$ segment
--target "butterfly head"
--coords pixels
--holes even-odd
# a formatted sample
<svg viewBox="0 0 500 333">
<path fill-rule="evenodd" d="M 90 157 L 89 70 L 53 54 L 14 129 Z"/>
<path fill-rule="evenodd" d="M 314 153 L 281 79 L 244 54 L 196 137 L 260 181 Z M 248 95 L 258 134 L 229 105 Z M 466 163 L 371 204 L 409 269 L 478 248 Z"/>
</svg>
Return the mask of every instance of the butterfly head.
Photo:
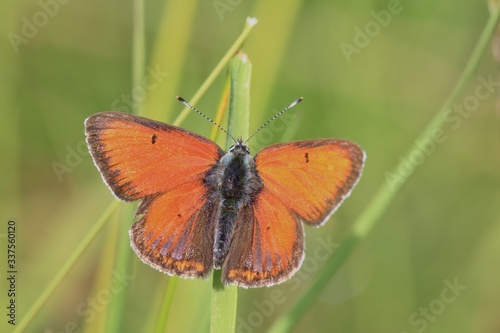
<svg viewBox="0 0 500 333">
<path fill-rule="evenodd" d="M 237 140 L 236 141 L 234 145 L 230 147 L 229 152 L 229 153 L 237 155 L 248 155 L 250 154 L 250 150 L 248 146 L 243 142 L 241 138 Z"/>
</svg>

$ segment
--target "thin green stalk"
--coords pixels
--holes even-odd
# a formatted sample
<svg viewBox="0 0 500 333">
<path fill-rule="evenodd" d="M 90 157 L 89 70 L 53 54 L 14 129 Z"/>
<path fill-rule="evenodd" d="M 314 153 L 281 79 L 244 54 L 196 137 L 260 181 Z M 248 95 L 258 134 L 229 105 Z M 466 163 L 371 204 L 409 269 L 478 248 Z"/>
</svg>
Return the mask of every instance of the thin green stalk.
<svg viewBox="0 0 500 333">
<path fill-rule="evenodd" d="M 229 72 L 226 76 L 222 94 L 214 119 L 215 123 L 221 124 L 222 122 L 223 116 L 226 111 L 228 107 L 230 88 L 230 83 Z M 210 134 L 210 138 L 212 141 L 216 141 L 219 129 L 218 127 L 214 125 Z"/>
<path fill-rule="evenodd" d="M 18 333 L 23 331 L 33 319 L 38 312 L 62 281 L 76 262 L 84 252 L 109 219 L 110 216 L 119 205 L 119 201 L 115 201 L 109 205 L 97 222 L 70 256 L 49 284 L 27 312 L 13 331 L 13 333 Z"/>
<path fill-rule="evenodd" d="M 313 302 L 359 243 L 364 239 L 390 204 L 403 185 L 413 172 L 414 168 L 402 180 L 391 185 L 385 181 L 372 200 L 354 223 L 352 232 L 332 256 L 316 281 L 312 283 L 310 288 L 297 302 L 292 309 L 276 320 L 269 332 L 276 333 L 290 331 L 300 320 L 310 307 Z M 485 51 L 489 48 L 489 40 L 495 31 L 500 19 L 500 6 L 491 16 L 475 48 L 465 69 L 448 99 L 433 119 L 417 138 L 419 142 L 431 140 L 434 132 L 442 126 L 446 117 L 451 111 L 451 107 L 458 99 L 467 87 L 475 72 Z M 419 148 L 412 146 L 405 155 L 406 159 Z M 397 174 L 403 162 L 399 162 L 393 169 L 393 174 Z"/>
<path fill-rule="evenodd" d="M 228 120 L 228 131 L 231 135 L 245 138 L 249 136 L 250 93 L 250 83 L 252 66 L 246 54 L 240 51 L 237 55 L 234 56 L 229 65 L 230 85 L 229 99 Z M 228 149 L 235 143 L 228 140 L 226 143 L 226 149 Z"/>
<path fill-rule="evenodd" d="M 121 214 L 118 212 L 112 215 L 103 236 L 106 241 L 101 247 L 99 252 L 100 258 L 97 269 L 94 276 L 92 289 L 88 292 L 93 295 L 96 295 L 102 288 L 108 288 L 112 279 L 110 272 L 112 269 L 115 261 L 117 246 L 116 246 L 118 239 L 121 222 Z M 108 313 L 108 309 L 106 307 L 94 320 L 82 323 L 82 329 L 80 333 L 86 333 L 105 332 L 106 321 Z"/>
<path fill-rule="evenodd" d="M 243 43 L 246 39 L 253 27 L 258 21 L 254 18 L 247 18 L 243 31 L 216 66 L 194 95 L 194 96 L 189 99 L 189 102 L 193 105 L 195 105 L 215 80 L 218 75 L 220 74 L 227 64 L 235 54 L 241 47 Z M 186 106 L 173 123 L 173 125 L 178 126 L 186 118 L 190 111 L 191 110 Z"/>
<path fill-rule="evenodd" d="M 144 10 L 144 0 L 133 0 L 133 21 L 132 44 L 132 89 L 141 85 L 144 74 L 145 58 L 145 33 Z M 133 111 L 136 115 L 141 113 L 141 103 L 135 103 L 135 107 Z"/>
<path fill-rule="evenodd" d="M 251 40 L 245 45 L 245 49 L 252 55 L 252 62 L 258 68 L 260 73 L 265 73 L 265 79 L 261 81 L 253 87 L 254 97 L 252 100 L 253 109 L 252 118 L 257 124 L 263 123 L 269 116 L 269 102 L 275 94 L 276 82 L 279 82 L 280 70 L 286 59 L 292 53 L 304 46 L 296 44 L 295 36 L 297 27 L 297 20 L 304 17 L 301 11 L 301 7 L 306 5 L 306 2 L 301 0 L 279 0 L 277 1 L 257 1 L 253 2 L 252 12 L 262 23 L 265 28 L 256 30 Z M 270 52 L 262 44 L 272 45 L 272 52 Z"/>
<path fill-rule="evenodd" d="M 238 136 L 248 137 L 249 129 L 249 107 L 250 97 L 249 93 L 251 74 L 251 65 L 245 53 L 239 52 L 231 61 L 229 66 L 230 76 L 230 89 L 228 119 L 228 132 Z M 213 276 L 211 310 L 211 322 L 210 329 L 212 333 L 228 333 L 235 332 L 237 303 L 237 286 L 232 286 L 226 287 L 221 283 L 221 270 L 215 270 Z M 227 139 L 226 144 L 226 149 L 235 143 Z"/>
<path fill-rule="evenodd" d="M 133 7 L 132 59 L 132 83 L 131 90 L 141 85 L 144 74 L 145 44 L 144 13 L 144 0 L 133 0 Z M 127 297 L 127 289 L 118 293 L 114 294 L 108 306 L 108 314 L 106 318 L 106 327 L 105 331 L 110 333 L 123 331 L 122 327 L 123 321 L 123 314 Z M 117 253 L 114 264 L 112 268 L 129 273 L 131 264 L 131 256 L 132 252 L 129 245 L 129 239 L 128 235 L 129 223 L 121 223 L 118 230 L 119 234 L 117 242 Z M 123 209 L 126 213 L 122 215 L 128 222 L 134 214 L 134 207 L 131 205 Z M 134 114 L 141 114 L 141 103 L 136 103 L 133 110 Z M 114 273 L 110 269 L 109 273 L 110 277 Z"/>
<path fill-rule="evenodd" d="M 196 22 L 196 11 L 199 1 L 197 0 L 189 1 L 164 1 L 164 6 L 159 27 L 154 42 L 148 64 L 152 70 L 162 73 L 157 81 L 158 85 L 151 89 L 148 89 L 146 98 L 143 102 L 143 115 L 152 118 L 162 118 L 166 119 L 174 109 L 169 106 L 176 102 L 174 98 L 167 98 L 178 93 L 179 87 L 179 83 L 183 74 L 184 64 L 187 58 L 187 54 L 189 50 L 189 43 L 193 28 Z"/>
<path fill-rule="evenodd" d="M 129 244 L 130 244 L 128 233 L 130 223 L 125 223 L 131 220 L 135 210 L 135 206 L 133 205 L 122 206 L 122 214 L 120 214 L 120 222 L 118 228 L 118 236 L 116 242 L 116 257 L 113 265 L 110 266 L 109 276 L 112 277 L 114 271 L 124 272 L 129 275 L 131 268 L 131 257 L 132 251 Z M 128 294 L 128 289 L 124 288 L 123 290 L 117 293 L 114 293 L 109 303 L 105 320 L 105 333 L 123 332 L 123 314 Z"/>
<path fill-rule="evenodd" d="M 174 294 L 178 281 L 178 277 L 172 276 L 167 279 L 167 284 L 165 288 L 165 292 L 162 301 L 160 310 L 158 313 L 157 319 L 155 324 L 154 333 L 162 333 L 166 332 L 166 328 L 171 307 Z"/>
</svg>

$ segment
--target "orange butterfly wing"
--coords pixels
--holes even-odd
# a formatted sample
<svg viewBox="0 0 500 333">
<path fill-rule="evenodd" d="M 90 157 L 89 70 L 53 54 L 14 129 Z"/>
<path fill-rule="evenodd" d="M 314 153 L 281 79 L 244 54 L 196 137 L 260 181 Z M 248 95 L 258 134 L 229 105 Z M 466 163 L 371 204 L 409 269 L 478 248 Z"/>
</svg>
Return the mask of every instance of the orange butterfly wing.
<svg viewBox="0 0 500 333">
<path fill-rule="evenodd" d="M 304 254 L 304 236 L 301 222 L 317 226 L 321 225 L 337 208 L 355 185 L 361 173 L 365 156 L 363 151 L 356 145 L 348 141 L 335 139 L 323 139 L 291 142 L 269 146 L 257 154 L 255 160 L 257 171 L 263 183 L 264 187 L 255 197 L 252 203 L 242 209 L 235 223 L 235 230 L 223 271 L 223 278 L 226 283 L 234 283 L 244 287 L 269 286 L 286 280 L 300 267 Z"/>
<path fill-rule="evenodd" d="M 91 116 L 85 121 L 87 142 L 94 161 L 106 183 L 118 198 L 129 201 L 143 199 L 136 215 L 140 217 L 130 230 L 132 247 L 143 261 L 166 273 L 179 275 L 185 277 L 205 277 L 212 269 L 214 232 L 218 206 L 214 201 L 217 197 L 210 193 L 203 181 L 204 176 L 219 160 L 223 152 L 216 144 L 194 133 L 172 126 L 140 117 L 118 112 L 105 112 Z"/>
<path fill-rule="evenodd" d="M 235 223 L 235 227 L 232 240 L 224 266 L 222 277 L 225 283 L 230 283 L 245 287 L 251 287 L 270 286 L 283 281 L 293 275 L 300 266 L 304 256 L 303 245 L 304 234 L 302 224 L 290 210 L 282 204 L 278 197 L 264 187 L 256 197 L 253 203 L 242 208 Z"/>
<path fill-rule="evenodd" d="M 142 216 L 132 227 L 130 231 L 131 244 L 136 253 L 144 262 L 161 271 L 171 275 L 176 275 L 184 277 L 206 277 L 211 271 L 213 264 L 213 250 L 215 226 L 219 210 L 219 203 L 211 198 L 200 183 L 191 182 L 182 185 L 164 194 L 151 197 L 143 201 L 138 209 L 137 214 Z"/>
<path fill-rule="evenodd" d="M 123 200 L 132 201 L 161 192 L 165 192 L 191 181 L 200 182 L 203 176 L 220 158 L 224 153 L 216 144 L 201 136 L 183 129 L 129 114 L 118 112 L 102 112 L 89 117 L 85 122 L 87 142 L 94 161 L 101 173 L 105 182 L 117 197 Z"/>
<path fill-rule="evenodd" d="M 317 140 L 306 140 L 272 145 L 259 152 L 255 158 L 257 170 L 263 181 L 264 187 L 277 196 L 282 203 L 289 209 L 295 212 L 305 223 L 316 226 L 322 225 L 348 195 L 359 179 L 364 164 L 365 154 L 360 147 L 349 141 L 337 139 L 321 139 Z"/>
</svg>

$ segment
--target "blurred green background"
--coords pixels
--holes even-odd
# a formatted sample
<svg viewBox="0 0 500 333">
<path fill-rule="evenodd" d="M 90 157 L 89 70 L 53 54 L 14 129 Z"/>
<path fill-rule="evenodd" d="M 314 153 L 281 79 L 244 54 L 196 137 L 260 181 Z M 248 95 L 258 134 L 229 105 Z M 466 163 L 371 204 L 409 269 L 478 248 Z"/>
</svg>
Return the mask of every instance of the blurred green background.
<svg viewBox="0 0 500 333">
<path fill-rule="evenodd" d="M 149 117 L 172 123 L 182 108 L 175 95 L 190 99 L 241 31 L 248 15 L 259 19 L 243 48 L 253 64 L 251 95 L 251 131 L 300 95 L 306 100 L 290 112 L 290 116 L 250 144 L 254 149 L 283 140 L 328 137 L 347 138 L 363 147 L 368 157 L 362 180 L 341 208 L 322 229 L 306 228 L 307 259 L 295 279 L 276 287 L 239 291 L 237 331 L 242 332 L 264 332 L 312 283 L 326 261 L 316 255 L 324 242 L 340 243 L 355 219 L 389 177 L 389 173 L 446 100 L 462 72 L 490 14 L 486 1 L 419 0 L 383 1 L 146 1 L 146 68 L 157 73 L 158 86 L 147 89 L 147 97 L 137 90 L 135 95 Z M 17 221 L 17 319 L 18 323 L 113 200 L 84 147 L 83 120 L 91 114 L 107 110 L 132 111 L 125 99 L 133 93 L 131 80 L 133 7 L 130 1 L 7 0 L 1 2 L 0 88 L 1 183 L 0 272 L 1 332 L 11 332 L 12 326 L 7 324 L 6 259 L 7 220 Z M 491 50 L 486 50 L 478 70 L 452 115 L 441 128 L 444 136 L 419 160 L 417 168 L 367 238 L 360 245 L 292 332 L 500 332 L 500 204 L 500 154 L 499 67 Z M 121 299 L 123 310 L 120 332 L 150 332 L 157 319 L 159 307 L 170 278 L 141 263 L 134 254 L 124 267 L 114 264 L 116 248 L 129 251 L 127 231 L 135 204 L 122 204 L 122 217 L 113 216 L 32 321 L 25 332 L 105 332 L 108 303 Z M 167 324 L 168 332 L 203 332 L 209 329 L 211 281 L 178 280 Z M 222 93 L 225 71 L 195 106 L 213 117 Z M 192 112 L 181 126 L 208 136 L 211 128 L 208 122 Z M 281 296 L 270 305 L 275 289 Z M 116 288 L 110 293 L 110 279 Z"/>
</svg>

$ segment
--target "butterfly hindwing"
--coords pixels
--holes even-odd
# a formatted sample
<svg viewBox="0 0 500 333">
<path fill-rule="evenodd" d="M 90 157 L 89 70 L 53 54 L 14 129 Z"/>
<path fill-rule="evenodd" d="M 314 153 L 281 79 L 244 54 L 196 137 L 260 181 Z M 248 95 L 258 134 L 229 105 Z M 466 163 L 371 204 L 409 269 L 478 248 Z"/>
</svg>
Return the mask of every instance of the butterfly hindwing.
<svg viewBox="0 0 500 333">
<path fill-rule="evenodd" d="M 242 208 L 235 223 L 235 227 L 227 258 L 223 268 L 222 277 L 225 283 L 236 284 L 243 287 L 249 287 L 270 286 L 288 279 L 300 266 L 304 255 L 303 238 L 304 240 L 303 226 L 293 212 L 282 204 L 278 197 L 264 187 L 257 195 L 252 203 Z"/>
<path fill-rule="evenodd" d="M 142 202 L 137 213 L 141 217 L 130 229 L 131 245 L 142 261 L 161 271 L 171 275 L 176 275 L 184 277 L 206 277 L 212 268 L 214 235 L 216 219 L 220 205 L 211 195 L 207 194 L 201 182 L 191 182 L 180 186 L 164 194 L 148 198 Z"/>
</svg>

